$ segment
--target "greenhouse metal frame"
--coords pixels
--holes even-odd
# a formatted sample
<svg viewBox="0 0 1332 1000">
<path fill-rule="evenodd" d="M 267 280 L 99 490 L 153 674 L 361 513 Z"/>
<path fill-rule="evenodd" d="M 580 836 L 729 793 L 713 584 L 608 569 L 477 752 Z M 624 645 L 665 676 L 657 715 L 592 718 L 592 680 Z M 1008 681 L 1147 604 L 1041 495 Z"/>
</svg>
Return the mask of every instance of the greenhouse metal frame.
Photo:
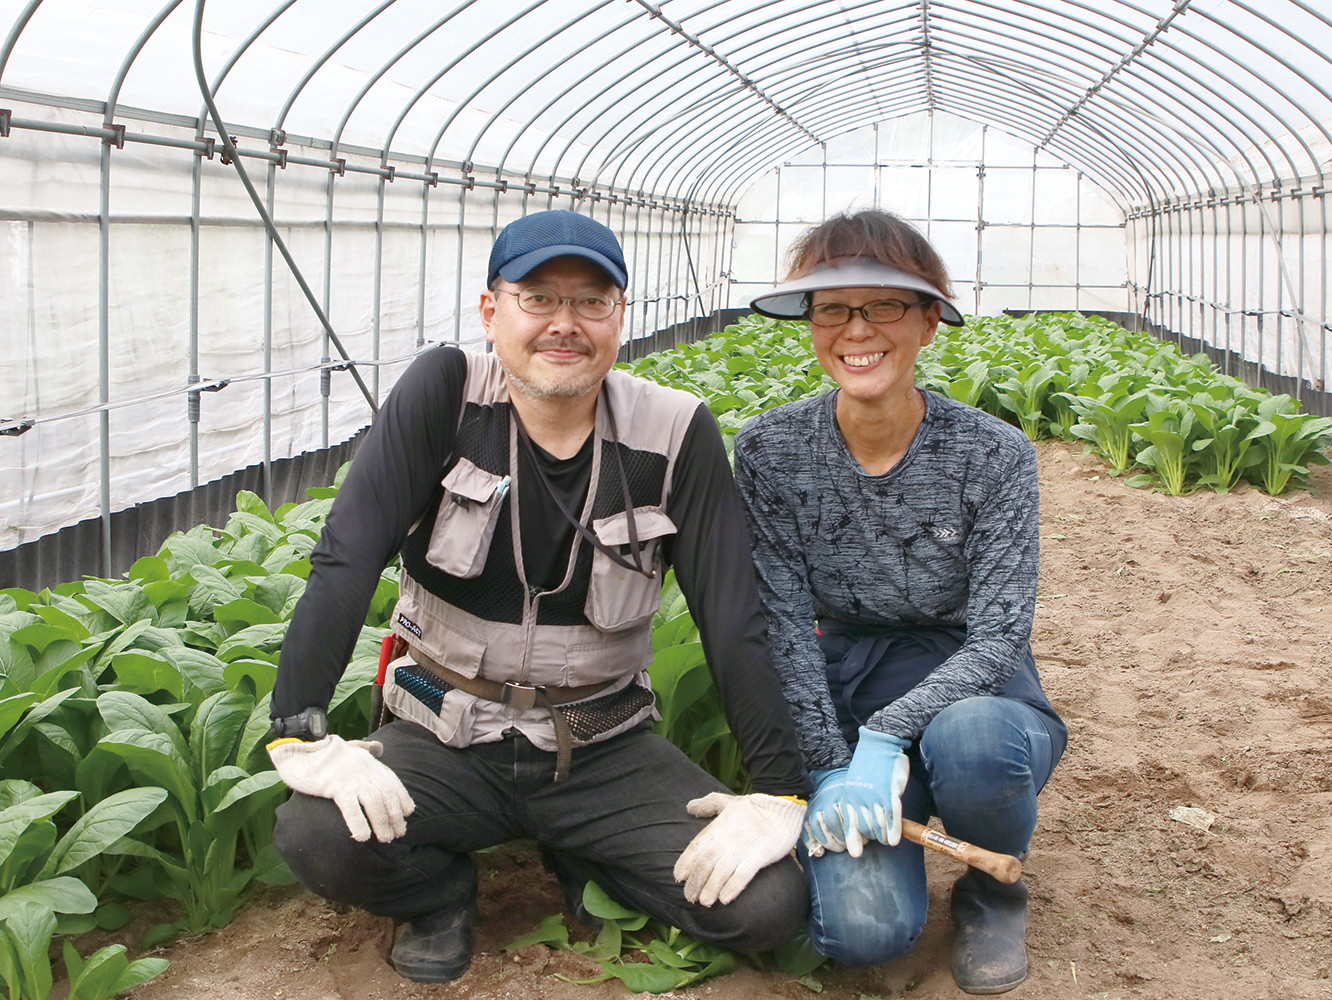
<svg viewBox="0 0 1332 1000">
<path fill-rule="evenodd" d="M 0 553 L 91 517 L 100 519 L 100 572 L 113 572 L 111 513 L 257 465 L 273 500 L 273 463 L 351 440 L 415 353 L 438 341 L 481 348 L 474 305 L 492 237 L 513 217 L 554 206 L 591 214 L 621 235 L 630 271 L 629 348 L 664 330 L 693 329 L 744 306 L 752 288 L 780 279 L 782 252 L 802 227 L 840 209 L 879 205 L 949 234 L 943 249 L 971 311 L 1084 308 L 1128 316 L 1214 356 L 1250 381 L 1276 380 L 1321 413 L 1327 409 L 1328 341 L 1327 169 L 1332 155 L 1332 2 L 1299 0 L 1004 0 L 668 0 L 461 0 L 446 10 L 425 0 L 111 0 L 0 0 L 0 329 L 11 359 L 0 382 Z M 903 196 L 911 169 L 924 171 L 922 209 Z"/>
</svg>

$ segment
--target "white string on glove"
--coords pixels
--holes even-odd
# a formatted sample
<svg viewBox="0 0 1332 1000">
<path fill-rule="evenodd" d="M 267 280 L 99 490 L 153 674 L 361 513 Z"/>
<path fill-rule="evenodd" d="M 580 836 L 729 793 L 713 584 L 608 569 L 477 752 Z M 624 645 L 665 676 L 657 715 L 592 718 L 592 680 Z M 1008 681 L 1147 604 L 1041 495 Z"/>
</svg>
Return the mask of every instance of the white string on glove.
<svg viewBox="0 0 1332 1000">
<path fill-rule="evenodd" d="M 381 742 L 360 740 L 345 741 L 334 734 L 310 743 L 294 739 L 275 740 L 267 748 L 279 776 L 293 790 L 310 796 L 332 800 L 341 812 L 353 839 L 359 842 L 368 841 L 372 831 L 379 842 L 386 843 L 406 833 L 405 817 L 414 812 L 415 804 L 396 773 L 377 759 L 384 752 Z"/>
<path fill-rule="evenodd" d="M 728 904 L 738 897 L 759 870 L 786 857 L 793 848 L 801 832 L 805 810 L 803 803 L 761 793 L 739 796 L 715 792 L 689 802 L 687 808 L 690 814 L 699 817 L 716 817 L 688 845 L 676 863 L 673 874 L 677 882 L 685 882 L 685 899 L 709 908 L 717 902 Z"/>
</svg>

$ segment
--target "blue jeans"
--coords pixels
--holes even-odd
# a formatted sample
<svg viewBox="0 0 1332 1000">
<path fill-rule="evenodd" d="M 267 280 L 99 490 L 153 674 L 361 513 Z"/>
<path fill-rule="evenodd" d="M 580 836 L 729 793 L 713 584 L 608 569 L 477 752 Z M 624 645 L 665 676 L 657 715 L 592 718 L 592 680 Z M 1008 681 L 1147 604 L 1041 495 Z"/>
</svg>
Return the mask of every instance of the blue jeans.
<svg viewBox="0 0 1332 1000">
<path fill-rule="evenodd" d="M 936 814 L 950 836 L 1001 853 L 1024 857 L 1037 821 L 1037 795 L 1055 767 L 1050 737 L 1039 713 L 1024 703 L 1001 697 L 973 697 L 952 704 L 934 718 L 910 753 L 912 773 L 902 798 L 903 817 L 923 823 Z M 923 848 L 905 839 L 895 848 L 872 841 L 858 860 L 843 852 L 809 858 L 802 843 L 799 849 L 811 895 L 810 939 L 821 953 L 849 966 L 879 965 L 904 955 L 914 946 L 926 921 L 928 903 Z"/>
</svg>

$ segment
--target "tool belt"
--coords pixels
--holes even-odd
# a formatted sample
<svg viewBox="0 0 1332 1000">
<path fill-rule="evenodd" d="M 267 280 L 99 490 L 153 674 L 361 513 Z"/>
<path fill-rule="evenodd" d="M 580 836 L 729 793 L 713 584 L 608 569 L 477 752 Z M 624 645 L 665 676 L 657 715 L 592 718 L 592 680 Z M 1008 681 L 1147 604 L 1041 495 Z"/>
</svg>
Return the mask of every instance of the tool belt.
<svg viewBox="0 0 1332 1000">
<path fill-rule="evenodd" d="M 572 746 L 575 738 L 585 742 L 624 723 L 655 700 L 652 691 L 633 684 L 604 698 L 588 700 L 614 684 L 614 680 L 573 687 L 552 687 L 497 681 L 465 676 L 442 665 L 413 645 L 407 644 L 411 658 L 438 681 L 476 697 L 522 710 L 542 707 L 550 712 L 558 744 L 554 782 L 566 781 L 570 770 Z M 424 700 L 419 692 L 411 691 L 419 699 Z"/>
</svg>

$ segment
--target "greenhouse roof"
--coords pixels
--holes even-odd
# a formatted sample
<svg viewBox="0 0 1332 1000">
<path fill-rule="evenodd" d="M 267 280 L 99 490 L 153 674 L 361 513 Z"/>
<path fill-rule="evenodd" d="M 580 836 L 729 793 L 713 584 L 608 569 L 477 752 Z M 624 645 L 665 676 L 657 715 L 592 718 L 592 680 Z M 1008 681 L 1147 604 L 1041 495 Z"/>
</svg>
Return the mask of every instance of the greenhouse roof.
<svg viewBox="0 0 1332 1000">
<path fill-rule="evenodd" d="M 1095 0 L 836 0 L 462 0 L 450 6 L 427 0 L 237 0 L 78 2 L 74 0 L 0 0 L 0 108 L 17 101 L 101 113 L 105 124 L 203 118 L 194 54 L 197 21 L 201 64 L 227 128 L 314 140 L 336 164 L 340 150 L 373 151 L 385 165 L 426 180 L 561 183 L 594 192 L 637 192 L 723 207 L 770 166 L 868 123 L 935 109 L 998 128 L 1087 173 L 1129 208 L 1220 190 L 1242 191 L 1275 181 L 1323 185 L 1332 147 L 1332 77 L 1325 52 L 1332 51 L 1332 5 L 1325 0 Z"/>
</svg>

